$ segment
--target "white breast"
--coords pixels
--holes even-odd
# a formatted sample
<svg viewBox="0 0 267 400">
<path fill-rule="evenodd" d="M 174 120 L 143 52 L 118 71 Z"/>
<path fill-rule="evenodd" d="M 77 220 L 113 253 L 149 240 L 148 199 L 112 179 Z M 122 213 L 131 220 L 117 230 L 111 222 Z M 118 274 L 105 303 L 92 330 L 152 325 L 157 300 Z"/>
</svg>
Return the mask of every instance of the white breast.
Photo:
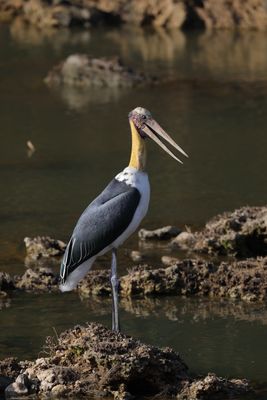
<svg viewBox="0 0 267 400">
<path fill-rule="evenodd" d="M 127 167 L 120 173 L 115 177 L 118 181 L 122 181 L 131 186 L 136 188 L 140 192 L 141 198 L 132 220 L 127 229 L 123 233 L 123 234 L 116 239 L 113 244 L 113 247 L 117 247 L 121 245 L 132 233 L 136 231 L 142 220 L 146 214 L 148 209 L 150 197 L 150 186 L 148 177 L 147 173 L 136 169 L 132 167 Z"/>
</svg>

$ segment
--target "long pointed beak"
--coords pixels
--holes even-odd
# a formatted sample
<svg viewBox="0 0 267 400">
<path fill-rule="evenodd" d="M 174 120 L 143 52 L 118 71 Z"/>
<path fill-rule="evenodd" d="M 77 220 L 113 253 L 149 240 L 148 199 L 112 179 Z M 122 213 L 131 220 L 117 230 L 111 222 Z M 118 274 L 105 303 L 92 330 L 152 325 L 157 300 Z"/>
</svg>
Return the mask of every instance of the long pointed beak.
<svg viewBox="0 0 267 400">
<path fill-rule="evenodd" d="M 185 156 L 188 157 L 188 156 L 180 146 L 167 134 L 155 120 L 152 119 L 146 122 L 144 127 L 142 127 L 142 131 L 143 131 L 152 139 L 172 157 L 176 160 L 182 164 L 184 163 L 180 160 L 180 159 L 176 157 L 172 151 L 161 141 L 161 137 L 162 138 Z"/>
</svg>

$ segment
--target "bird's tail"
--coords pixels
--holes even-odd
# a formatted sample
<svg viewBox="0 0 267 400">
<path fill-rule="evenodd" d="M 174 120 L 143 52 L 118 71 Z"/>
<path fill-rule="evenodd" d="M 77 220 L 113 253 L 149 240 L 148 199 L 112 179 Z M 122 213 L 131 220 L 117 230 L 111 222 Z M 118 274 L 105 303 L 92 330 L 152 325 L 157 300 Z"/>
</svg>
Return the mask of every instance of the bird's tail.
<svg viewBox="0 0 267 400">
<path fill-rule="evenodd" d="M 84 278 L 91 268 L 92 265 L 96 257 L 92 257 L 77 267 L 74 271 L 69 274 L 65 280 L 61 279 L 61 283 L 60 283 L 59 287 L 62 292 L 71 291 L 75 289 L 80 281 Z"/>
</svg>

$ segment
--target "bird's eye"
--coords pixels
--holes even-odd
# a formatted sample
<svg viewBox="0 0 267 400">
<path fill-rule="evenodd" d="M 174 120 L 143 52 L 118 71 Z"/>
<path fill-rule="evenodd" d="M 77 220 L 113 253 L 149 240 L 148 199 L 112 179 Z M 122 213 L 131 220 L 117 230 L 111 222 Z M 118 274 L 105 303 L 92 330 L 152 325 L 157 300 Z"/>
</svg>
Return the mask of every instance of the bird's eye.
<svg viewBox="0 0 267 400">
<path fill-rule="evenodd" d="M 146 115 L 142 115 L 142 119 L 145 120 L 147 118 Z"/>
</svg>

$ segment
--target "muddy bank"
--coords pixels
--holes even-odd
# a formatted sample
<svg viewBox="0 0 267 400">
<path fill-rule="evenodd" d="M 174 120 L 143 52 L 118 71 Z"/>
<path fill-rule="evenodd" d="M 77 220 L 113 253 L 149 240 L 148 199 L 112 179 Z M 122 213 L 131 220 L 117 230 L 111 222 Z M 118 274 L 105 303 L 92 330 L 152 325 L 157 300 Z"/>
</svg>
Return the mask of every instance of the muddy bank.
<svg viewBox="0 0 267 400">
<path fill-rule="evenodd" d="M 154 268 L 148 265 L 134 266 L 128 274 L 121 277 L 119 288 L 121 297 L 138 296 L 157 296 L 168 295 L 191 296 L 195 295 L 200 296 L 237 299 L 251 302 L 267 300 L 267 257 L 255 259 L 249 259 L 245 261 L 222 262 L 218 264 L 202 260 L 192 259 L 178 261 L 166 268 Z M 9 278 L 9 285 L 1 290 L 7 293 L 11 290 L 17 289 L 29 292 L 59 292 L 58 284 L 59 280 L 58 275 L 50 268 L 39 267 L 34 269 L 27 269 L 23 275 Z M 92 270 L 79 285 L 77 290 L 82 297 L 110 295 L 110 270 Z"/>
<path fill-rule="evenodd" d="M 156 79 L 147 76 L 141 73 L 136 72 L 130 68 L 125 66 L 117 57 L 113 58 L 91 58 L 85 54 L 73 54 L 56 66 L 50 71 L 45 79 L 46 84 L 51 87 L 60 87 L 64 85 L 80 88 L 101 87 L 115 88 L 120 87 L 132 87 L 147 84 L 151 84 L 156 82 Z"/>
<path fill-rule="evenodd" d="M 72 0 L 66 1 L 30 0 L 26 2 L 22 0 L 3 0 L 0 4 L 0 19 L 6 21 L 11 20 L 19 15 L 28 23 L 35 25 L 40 28 L 45 27 L 63 27 L 80 26 L 86 28 L 97 25 L 123 25 L 148 26 L 172 28 L 184 28 L 229 29 L 245 29 L 264 30 L 267 26 L 267 9 L 265 0 L 247 0 L 244 4 L 243 0 L 230 0 L 226 2 L 222 0 L 176 0 L 156 0 L 152 2 L 148 0 L 113 0 L 108 2 L 104 0 Z"/>
<path fill-rule="evenodd" d="M 19 363 L 14 359 L 8 359 L 0 362 L 0 375 L 2 379 L 2 390 L 6 384 L 5 393 L 6 397 L 12 397 L 18 395 L 38 395 L 42 397 L 53 396 L 57 397 L 84 396 L 90 395 L 103 397 L 112 396 L 117 399 L 127 399 L 138 396 L 177 395 L 179 399 L 205 399 L 212 395 L 214 399 L 222 395 L 228 397 L 246 392 L 250 389 L 246 380 L 228 380 L 219 378 L 213 374 L 203 377 L 192 378 L 187 366 L 178 354 L 169 348 L 162 349 L 141 343 L 141 342 L 123 334 L 113 332 L 100 325 L 91 323 L 85 327 L 77 326 L 73 329 L 64 332 L 57 338 L 48 338 L 44 347 L 46 355 L 32 362 Z"/>
<path fill-rule="evenodd" d="M 126 275 L 120 278 L 120 295 L 124 297 L 140 295 L 143 296 L 156 296 L 169 295 L 190 296 L 195 295 L 212 297 L 238 299 L 248 301 L 266 301 L 267 297 L 267 257 L 261 258 L 229 263 L 223 262 L 217 265 L 208 261 L 190 259 L 176 262 L 175 264 L 166 268 L 161 268 L 155 269 L 148 265 L 135 267 Z M 106 295 L 110 294 L 109 280 L 109 275 L 108 271 L 91 271 L 79 286 L 78 290 L 81 296 L 86 297 L 92 294 L 97 295 Z"/>
</svg>

